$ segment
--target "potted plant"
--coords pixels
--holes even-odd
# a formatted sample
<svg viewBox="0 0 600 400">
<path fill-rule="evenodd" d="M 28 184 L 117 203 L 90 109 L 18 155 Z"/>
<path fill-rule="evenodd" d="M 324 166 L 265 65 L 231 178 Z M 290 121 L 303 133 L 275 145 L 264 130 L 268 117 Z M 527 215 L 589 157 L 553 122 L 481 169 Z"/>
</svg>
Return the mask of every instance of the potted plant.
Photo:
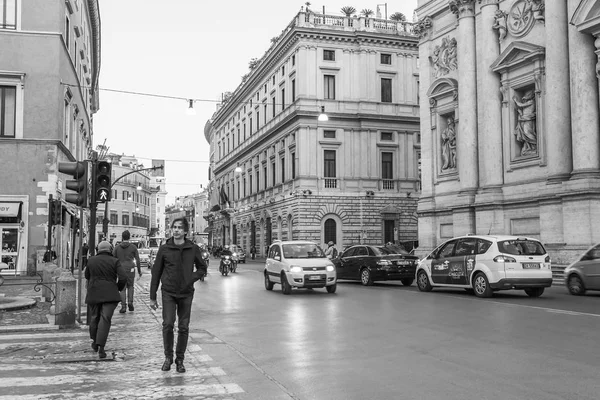
<svg viewBox="0 0 600 400">
<path fill-rule="evenodd" d="M 345 6 L 341 8 L 341 12 L 346 15 L 346 17 L 350 18 L 352 14 L 353 14 L 357 11 L 356 10 L 354 7 L 350 6 Z"/>
<path fill-rule="evenodd" d="M 406 21 L 406 17 L 403 13 L 399 12 L 396 12 L 390 16 L 390 20 L 396 21 L 399 22 L 404 22 Z"/>
<path fill-rule="evenodd" d="M 359 13 L 366 18 L 370 18 L 374 13 L 374 11 L 370 9 L 364 9 Z"/>
</svg>

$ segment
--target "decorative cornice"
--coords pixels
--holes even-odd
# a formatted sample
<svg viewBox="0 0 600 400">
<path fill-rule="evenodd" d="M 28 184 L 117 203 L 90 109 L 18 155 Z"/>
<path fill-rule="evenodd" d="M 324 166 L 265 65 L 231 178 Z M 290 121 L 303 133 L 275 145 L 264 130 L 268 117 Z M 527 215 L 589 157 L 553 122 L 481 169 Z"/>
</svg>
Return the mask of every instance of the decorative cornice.
<svg viewBox="0 0 600 400">
<path fill-rule="evenodd" d="M 101 33 L 100 16 L 98 0 L 88 0 L 87 2 L 91 25 L 91 39 L 90 39 L 92 47 L 91 51 L 93 59 L 92 62 L 93 67 L 92 70 L 92 82 L 91 86 L 92 92 L 92 98 L 93 100 L 91 106 L 92 114 L 99 110 L 99 97 L 98 93 L 99 81 L 101 48 Z"/>
<path fill-rule="evenodd" d="M 485 7 L 486 6 L 492 6 L 497 5 L 499 4 L 499 0 L 478 0 L 479 3 L 481 8 Z"/>
<path fill-rule="evenodd" d="M 475 10 L 475 0 L 449 0 L 449 3 L 448 3 L 450 11 L 458 16 L 459 18 L 464 17 L 474 16 Z"/>
<path fill-rule="evenodd" d="M 423 39 L 427 38 L 432 31 L 433 25 L 433 21 L 431 17 L 430 16 L 426 16 L 420 20 L 414 25 L 413 32 L 414 33 L 419 36 L 419 38 L 423 40 Z"/>
</svg>

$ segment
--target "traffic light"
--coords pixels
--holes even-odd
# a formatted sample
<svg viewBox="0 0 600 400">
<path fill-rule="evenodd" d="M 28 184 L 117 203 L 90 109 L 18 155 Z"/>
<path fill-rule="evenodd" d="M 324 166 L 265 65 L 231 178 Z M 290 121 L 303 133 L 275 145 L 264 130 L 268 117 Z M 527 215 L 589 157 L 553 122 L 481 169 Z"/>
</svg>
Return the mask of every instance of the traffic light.
<svg viewBox="0 0 600 400">
<path fill-rule="evenodd" d="M 65 188 L 76 192 L 76 194 L 72 193 L 68 193 L 63 196 L 65 201 L 82 207 L 87 207 L 88 179 L 87 175 L 88 167 L 86 160 L 81 162 L 63 162 L 59 163 L 59 172 L 70 175 L 74 178 L 66 181 Z"/>
<path fill-rule="evenodd" d="M 55 199 L 51 201 L 50 205 L 51 221 L 51 225 L 61 225 L 62 223 L 62 205 L 60 200 Z"/>
<path fill-rule="evenodd" d="M 103 160 L 96 163 L 95 180 L 95 201 L 98 203 L 105 203 L 111 201 L 111 178 L 112 164 L 108 161 Z"/>
</svg>

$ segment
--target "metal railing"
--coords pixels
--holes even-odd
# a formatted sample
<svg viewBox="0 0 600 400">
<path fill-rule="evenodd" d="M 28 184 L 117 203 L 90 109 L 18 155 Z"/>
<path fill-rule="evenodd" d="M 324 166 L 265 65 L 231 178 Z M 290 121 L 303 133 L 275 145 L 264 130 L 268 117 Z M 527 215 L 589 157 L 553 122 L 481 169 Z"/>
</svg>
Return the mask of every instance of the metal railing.
<svg viewBox="0 0 600 400">
<path fill-rule="evenodd" d="M 390 179 L 383 179 L 382 182 L 382 186 L 383 190 L 394 190 L 395 185 L 394 184 L 394 180 Z"/>
<path fill-rule="evenodd" d="M 337 178 L 324 178 L 324 187 L 327 188 L 337 188 Z"/>
<path fill-rule="evenodd" d="M 48 282 L 44 282 L 41 274 L 37 272 L 38 279 L 33 285 L 33 290 L 36 292 L 41 292 L 42 288 L 46 288 L 50 292 L 51 296 L 50 297 L 49 302 L 54 302 L 56 295 L 55 291 L 52 287 L 56 287 L 56 281 Z M 0 287 L 5 286 L 3 287 L 18 286 L 25 286 L 32 285 L 32 282 L 18 283 L 7 283 L 4 277 L 0 274 Z"/>
</svg>

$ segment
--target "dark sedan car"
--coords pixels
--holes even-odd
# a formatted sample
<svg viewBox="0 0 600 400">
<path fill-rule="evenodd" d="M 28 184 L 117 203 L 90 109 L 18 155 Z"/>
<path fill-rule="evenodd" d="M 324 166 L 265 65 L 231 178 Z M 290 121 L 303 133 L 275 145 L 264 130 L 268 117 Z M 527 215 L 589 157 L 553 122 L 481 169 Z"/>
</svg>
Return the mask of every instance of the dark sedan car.
<svg viewBox="0 0 600 400">
<path fill-rule="evenodd" d="M 376 281 L 399 280 L 406 286 L 410 286 L 414 280 L 416 268 L 419 258 L 399 248 L 395 247 L 364 245 L 356 245 L 345 249 L 333 262 L 337 268 L 337 279 L 360 280 L 363 285 L 371 285 Z"/>
</svg>

